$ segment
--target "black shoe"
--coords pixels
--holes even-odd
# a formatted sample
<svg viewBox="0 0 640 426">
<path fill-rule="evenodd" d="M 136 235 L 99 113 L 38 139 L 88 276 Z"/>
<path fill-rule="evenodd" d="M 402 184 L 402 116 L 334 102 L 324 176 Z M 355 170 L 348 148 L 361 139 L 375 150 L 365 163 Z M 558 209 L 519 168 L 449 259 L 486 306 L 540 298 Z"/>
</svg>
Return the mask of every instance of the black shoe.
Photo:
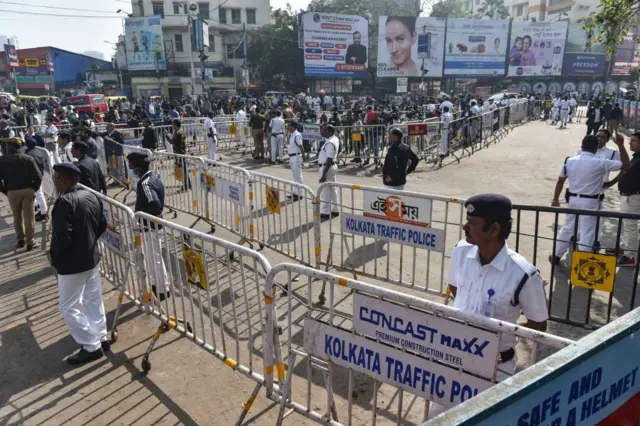
<svg viewBox="0 0 640 426">
<path fill-rule="evenodd" d="M 167 291 L 167 293 L 160 293 L 158 294 L 156 286 L 154 286 L 156 285 L 152 286 L 152 291 L 155 297 L 162 301 L 171 297 L 171 295 L 170 291 Z"/>
<path fill-rule="evenodd" d="M 361 160 L 357 158 L 353 158 L 355 159 L 350 160 L 350 163 L 356 163 L 360 161 Z"/>
<path fill-rule="evenodd" d="M 277 163 L 273 161 L 269 161 L 269 164 L 274 165 Z"/>
<path fill-rule="evenodd" d="M 38 247 L 37 243 L 33 242 L 29 244 L 27 244 L 26 249 L 28 251 L 30 251 Z"/>
<path fill-rule="evenodd" d="M 17 248 L 24 248 L 26 244 L 24 240 L 18 240 L 17 243 Z"/>
<path fill-rule="evenodd" d="M 66 360 L 68 364 L 73 365 L 78 365 L 94 361 L 104 356 L 103 349 L 98 349 L 97 351 L 89 352 L 83 348 L 73 355 L 69 356 Z"/>
<path fill-rule="evenodd" d="M 101 348 L 103 352 L 109 352 L 111 348 L 110 343 L 107 341 L 102 341 L 101 344 Z"/>
<path fill-rule="evenodd" d="M 35 221 L 38 222 L 40 222 L 48 220 L 48 215 L 46 214 L 40 214 L 38 213 L 35 217 Z"/>
<path fill-rule="evenodd" d="M 283 164 L 283 161 L 281 160 L 277 160 L 276 163 L 279 164 Z"/>
<path fill-rule="evenodd" d="M 369 160 L 365 160 L 363 163 L 364 166 L 368 165 L 370 161 Z"/>
<path fill-rule="evenodd" d="M 293 201 L 294 202 L 295 202 L 301 199 L 303 197 L 301 197 L 297 195 L 291 195 L 286 197 L 288 198 L 286 199 L 289 199 Z"/>
<path fill-rule="evenodd" d="M 561 258 L 558 256 L 550 255 L 549 258 L 549 262 L 553 265 L 559 265 L 560 263 Z"/>
<path fill-rule="evenodd" d="M 331 219 L 331 215 L 327 214 L 320 214 L 321 221 L 322 220 L 327 220 Z"/>
<path fill-rule="evenodd" d="M 338 212 L 332 212 L 331 215 L 331 217 L 337 217 L 341 214 Z"/>
</svg>

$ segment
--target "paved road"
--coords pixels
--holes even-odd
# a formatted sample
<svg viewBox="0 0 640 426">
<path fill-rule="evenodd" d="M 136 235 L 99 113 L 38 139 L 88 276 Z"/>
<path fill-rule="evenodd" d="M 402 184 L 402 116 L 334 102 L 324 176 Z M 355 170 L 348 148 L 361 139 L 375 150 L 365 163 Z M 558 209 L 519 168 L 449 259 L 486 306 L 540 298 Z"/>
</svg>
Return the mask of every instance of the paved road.
<svg viewBox="0 0 640 426">
<path fill-rule="evenodd" d="M 147 377 L 140 372 L 140 358 L 157 326 L 157 321 L 139 312 L 130 304 L 125 305 L 118 341 L 110 354 L 96 363 L 73 369 L 62 362 L 63 357 L 78 349 L 69 335 L 57 308 L 56 282 L 42 249 L 28 253 L 15 250 L 11 219 L 4 197 L 0 209 L 0 424 L 46 425 L 51 424 L 141 424 L 168 424 L 217 425 L 234 423 L 240 411 L 240 405 L 248 396 L 253 387 L 252 382 L 238 375 L 192 343 L 172 333 L 163 335 L 153 354 L 153 369 Z M 585 129 L 584 123 L 571 125 L 568 130 L 559 130 L 538 121 L 514 130 L 507 138 L 455 164 L 451 163 L 436 171 L 425 165 L 409 179 L 406 189 L 463 198 L 482 192 L 501 192 L 521 204 L 549 204 L 558 172 L 565 157 L 576 152 Z M 354 424 L 368 422 L 372 399 L 371 382 L 359 376 L 353 394 L 355 407 Z M 350 168 L 339 174 L 339 181 L 378 186 L 381 180 L 379 172 L 370 167 L 365 169 Z M 277 413 L 261 392 L 248 417 L 255 424 L 274 424 Z M 380 390 L 378 402 L 379 422 L 395 423 L 395 414 L 390 406 L 396 395 L 389 388 Z M 105 280 L 103 287 L 109 323 L 113 317 L 118 295 Z M 586 331 L 553 323 L 550 332 L 578 339 Z M 269 166 L 259 170 L 269 175 L 290 178 L 290 171 L 284 166 Z M 226 156 L 224 161 L 254 169 L 255 165 L 250 160 L 235 154 Z M 322 411 L 322 380 L 315 380 L 313 406 Z M 314 191 L 317 186 L 316 168 L 304 170 L 304 180 Z M 273 265 L 285 261 L 286 257 L 267 249 L 262 252 Z M 295 414 L 285 420 L 285 424 L 311 424 Z M 421 418 L 407 408 L 405 423 L 419 422 Z M 339 413 L 345 413 L 343 387 L 339 394 Z M 607 208 L 617 209 L 616 196 L 608 196 Z M 192 218 L 181 215 L 175 221 L 190 225 Z M 216 236 L 237 240 L 229 233 L 219 230 Z M 623 299 L 615 297 L 614 304 L 622 312 Z M 299 386 L 293 393 L 300 399 L 305 393 Z M 200 223 L 196 229 L 207 231 L 207 227 Z M 343 308 L 348 311 L 351 303 L 346 300 Z M 336 225 L 324 224 L 324 231 Z M 40 239 L 46 233 L 40 228 Z M 344 380 L 339 380 L 339 386 L 345 386 Z"/>
</svg>

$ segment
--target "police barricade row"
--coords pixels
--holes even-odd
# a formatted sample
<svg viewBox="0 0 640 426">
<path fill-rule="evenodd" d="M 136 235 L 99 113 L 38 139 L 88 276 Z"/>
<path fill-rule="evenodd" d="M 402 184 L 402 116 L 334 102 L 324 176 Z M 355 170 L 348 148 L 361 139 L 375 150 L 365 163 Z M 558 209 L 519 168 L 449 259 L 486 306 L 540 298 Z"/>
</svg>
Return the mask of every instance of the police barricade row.
<svg viewBox="0 0 640 426">
<path fill-rule="evenodd" d="M 261 248 L 265 246 L 303 264 L 319 267 L 320 249 L 316 244 L 314 232 L 314 214 L 316 210 L 316 199 L 313 191 L 308 186 L 261 173 L 251 173 L 250 178 L 253 189 L 253 203 L 252 222 L 254 229 L 251 237 L 259 244 Z"/>
<path fill-rule="evenodd" d="M 248 152 L 252 152 L 254 148 L 253 133 L 248 120 L 231 120 L 229 121 L 218 121 L 214 122 L 217 131 L 218 149 L 220 151 L 233 151 L 231 150 L 241 151 L 243 155 Z M 267 143 L 268 141 L 265 134 L 265 142 L 266 151 L 270 152 L 270 147 Z"/>
<path fill-rule="evenodd" d="M 102 170 L 101 158 L 103 154 L 106 170 L 106 176 L 112 180 L 124 189 L 113 198 L 116 198 L 124 193 L 124 200 L 128 196 L 131 191 L 134 191 L 139 178 L 128 166 L 126 158 L 130 153 L 137 152 L 144 153 L 150 160 L 154 157 L 151 151 L 142 147 L 142 139 L 126 139 L 124 145 L 117 142 L 109 137 L 99 138 L 102 142 L 96 141 L 98 152 L 98 160 Z"/>
<path fill-rule="evenodd" d="M 617 426 L 638 424 L 638 403 L 640 388 L 638 377 L 640 359 L 636 355 L 640 349 L 637 337 L 640 326 L 640 309 L 637 309 L 608 325 L 593 332 L 521 373 L 489 389 L 468 403 L 464 403 L 429 421 L 425 426 L 471 425 L 478 426 L 510 426 L 542 424 L 549 425 L 584 425 Z"/>
<path fill-rule="evenodd" d="M 335 268 L 350 271 L 354 277 L 363 276 L 380 280 L 387 284 L 398 285 L 437 295 L 444 294 L 445 288 L 446 260 L 455 246 L 463 237 L 462 230 L 464 210 L 456 198 L 382 188 L 331 182 L 321 184 L 317 192 L 321 196 L 322 191 L 337 191 L 339 219 L 321 223 L 318 217 L 316 230 L 322 254 L 322 264 L 326 270 Z M 319 301 L 323 302 L 326 294 L 322 290 Z M 319 216 L 320 206 L 318 202 L 316 209 Z"/>
<path fill-rule="evenodd" d="M 482 316 L 463 312 L 457 309 L 399 292 L 299 265 L 285 264 L 274 265 L 267 277 L 265 290 L 266 334 L 275 340 L 265 346 L 265 384 L 268 397 L 281 405 L 277 424 L 281 424 L 284 409 L 288 408 L 321 424 L 372 424 L 398 422 L 418 424 L 449 408 L 454 407 L 472 398 L 481 398 L 484 391 L 513 374 L 516 368 L 516 361 L 499 363 L 500 352 L 517 345 L 529 354 L 517 360 L 518 368 L 525 368 L 535 363 L 539 345 L 554 351 L 572 345 L 573 341 Z M 320 280 L 330 288 L 327 308 L 312 304 L 320 288 Z M 285 290 L 287 295 L 275 300 L 277 289 Z"/>
</svg>

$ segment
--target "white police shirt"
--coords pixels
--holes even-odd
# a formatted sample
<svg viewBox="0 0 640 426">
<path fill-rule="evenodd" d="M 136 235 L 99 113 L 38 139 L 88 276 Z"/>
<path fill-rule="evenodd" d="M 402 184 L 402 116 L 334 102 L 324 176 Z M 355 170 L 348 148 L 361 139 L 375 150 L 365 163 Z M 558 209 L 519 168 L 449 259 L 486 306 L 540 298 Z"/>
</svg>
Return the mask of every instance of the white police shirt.
<svg viewBox="0 0 640 426">
<path fill-rule="evenodd" d="M 493 318 L 515 324 L 522 312 L 529 321 L 542 322 L 548 320 L 548 315 L 543 280 L 536 268 L 527 261 L 524 257 L 509 249 L 506 243 L 490 264 L 485 265 L 481 264 L 477 246 L 461 240 L 454 249 L 450 260 L 447 283 L 456 288 L 455 307 L 463 311 Z M 516 343 L 516 336 L 504 334 L 501 341 L 500 352 L 514 347 Z M 513 306 L 511 302 L 515 292 L 525 273 L 529 276 L 519 295 L 519 305 Z"/>
<path fill-rule="evenodd" d="M 601 148 L 598 149 L 595 155 L 605 159 L 617 161 L 621 161 L 620 153 L 618 150 L 610 148 L 605 145 Z M 604 178 L 604 183 L 609 182 L 609 174 L 607 173 Z M 580 155 L 583 151 L 579 150 L 576 155 Z"/>
<path fill-rule="evenodd" d="M 212 119 L 207 117 L 204 121 L 204 125 L 206 133 L 207 140 L 210 140 L 211 142 L 215 142 L 215 137 L 217 135 L 217 131 L 214 123 Z M 211 133 L 215 136 L 213 138 L 208 137 L 210 132 Z"/>
<path fill-rule="evenodd" d="M 71 142 L 70 142 L 62 148 L 63 152 L 62 159 L 61 157 L 62 162 L 70 162 L 74 163 L 78 161 L 73 155 L 72 152 L 73 143 Z"/>
<path fill-rule="evenodd" d="M 281 117 L 274 117 L 270 122 L 269 126 L 271 129 L 272 135 L 279 135 L 283 134 L 285 122 L 284 121 Z"/>
<path fill-rule="evenodd" d="M 302 147 L 303 141 L 302 134 L 296 130 L 290 135 L 289 141 L 288 150 L 289 155 L 296 154 L 301 154 L 300 147 Z"/>
<path fill-rule="evenodd" d="M 567 159 L 560 170 L 559 177 L 569 179 L 569 192 L 581 195 L 600 195 L 603 191 L 603 183 L 612 171 L 620 170 L 622 166 L 622 162 L 601 157 L 589 152 L 582 152 L 578 155 Z"/>
<path fill-rule="evenodd" d="M 333 160 L 333 167 L 337 167 L 335 160 L 338 152 L 339 144 L 339 139 L 335 135 L 326 139 L 325 143 L 321 149 L 319 155 L 318 160 L 321 170 L 329 157 Z"/>
</svg>

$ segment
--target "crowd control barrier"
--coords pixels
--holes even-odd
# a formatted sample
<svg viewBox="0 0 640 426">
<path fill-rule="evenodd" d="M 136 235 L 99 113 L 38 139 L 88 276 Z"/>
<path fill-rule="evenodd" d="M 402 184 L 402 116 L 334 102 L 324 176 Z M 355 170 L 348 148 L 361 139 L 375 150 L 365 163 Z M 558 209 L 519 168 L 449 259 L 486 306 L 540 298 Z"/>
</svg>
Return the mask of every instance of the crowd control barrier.
<svg viewBox="0 0 640 426">
<path fill-rule="evenodd" d="M 105 159 L 106 176 L 122 187 L 122 191 L 113 197 L 117 198 L 123 193 L 125 201 L 128 194 L 135 190 L 139 177 L 128 167 L 128 163 L 126 158 L 130 153 L 137 152 L 143 153 L 147 155 L 149 159 L 153 159 L 153 154 L 150 150 L 142 148 L 140 140 L 126 140 L 124 145 L 117 142 L 109 137 L 101 138 L 102 142 L 96 141 L 98 152 L 98 161 L 100 165 L 103 154 Z"/>
<path fill-rule="evenodd" d="M 637 337 L 640 330 L 640 309 L 636 309 L 604 327 L 590 334 L 526 370 L 480 394 L 470 402 L 459 405 L 429 421 L 423 426 L 492 426 L 497 425 L 512 426 L 537 424 L 554 425 L 591 425 L 608 426 L 637 425 L 640 421 L 638 406 L 640 398 L 640 382 L 638 378 L 640 360 L 636 355 L 640 349 L 640 342 Z"/>
<path fill-rule="evenodd" d="M 478 398 L 496 382 L 513 374 L 515 362 L 499 364 L 499 353 L 519 341 L 518 345 L 530 354 L 526 355 L 520 350 L 519 365 L 524 368 L 535 363 L 538 346 L 559 349 L 574 343 L 570 340 L 485 317 L 467 313 L 434 302 L 299 265 L 280 264 L 273 267 L 266 279 L 265 298 L 267 336 L 274 338 L 273 344 L 265 345 L 265 379 L 267 396 L 281 405 L 277 423 L 281 424 L 286 407 L 321 424 L 375 424 L 381 423 L 412 424 L 421 423 L 439 411 L 455 406 L 479 393 Z M 328 307 L 319 307 L 311 303 L 320 288 L 319 280 L 329 284 Z M 287 290 L 287 296 L 276 301 L 274 296 L 278 287 Z M 288 288 L 280 283 L 291 283 Z M 300 279 L 293 284 L 294 276 Z M 274 386 L 277 377 L 279 387 Z"/>
</svg>

